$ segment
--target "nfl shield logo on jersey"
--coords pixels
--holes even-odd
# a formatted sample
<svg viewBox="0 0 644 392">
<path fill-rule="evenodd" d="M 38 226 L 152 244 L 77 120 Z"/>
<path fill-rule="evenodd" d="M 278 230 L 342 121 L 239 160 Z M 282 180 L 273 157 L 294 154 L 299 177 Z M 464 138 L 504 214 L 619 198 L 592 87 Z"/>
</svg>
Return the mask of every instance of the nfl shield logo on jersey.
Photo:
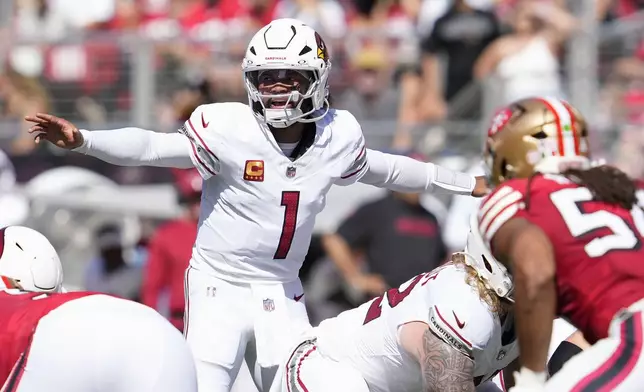
<svg viewBox="0 0 644 392">
<path fill-rule="evenodd" d="M 275 309 L 274 302 L 272 299 L 264 299 L 263 301 L 263 305 L 264 311 L 271 312 Z"/>
<path fill-rule="evenodd" d="M 293 178 L 296 174 L 296 168 L 292 166 L 288 166 L 286 172 L 286 176 L 289 178 Z"/>
</svg>

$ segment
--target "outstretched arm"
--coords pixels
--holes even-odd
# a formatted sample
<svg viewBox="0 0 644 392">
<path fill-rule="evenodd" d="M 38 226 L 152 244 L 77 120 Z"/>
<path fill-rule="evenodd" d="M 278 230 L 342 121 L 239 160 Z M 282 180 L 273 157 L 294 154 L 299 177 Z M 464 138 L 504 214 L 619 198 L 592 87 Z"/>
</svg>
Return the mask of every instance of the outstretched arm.
<svg viewBox="0 0 644 392">
<path fill-rule="evenodd" d="M 419 362 L 422 373 L 424 392 L 475 392 L 475 387 L 473 379 L 474 369 L 474 361 L 463 353 L 445 342 L 434 334 L 424 322 L 412 322 L 401 327 L 400 341 L 403 348 Z"/>
<path fill-rule="evenodd" d="M 184 168 L 192 168 L 193 165 L 190 154 L 192 146 L 190 140 L 184 135 L 180 133 L 159 133 L 136 128 L 123 128 L 106 131 L 80 131 L 83 137 L 83 144 L 74 150 L 97 158 L 112 164 L 127 166 L 150 166 Z"/>
<path fill-rule="evenodd" d="M 359 181 L 364 183 L 397 191 L 414 193 L 439 189 L 450 193 L 463 195 L 484 196 L 487 192 L 487 184 L 483 177 L 477 177 L 464 173 L 456 172 L 431 163 L 422 162 L 408 157 L 384 153 L 366 148 L 367 160 L 366 171 Z"/>
<path fill-rule="evenodd" d="M 36 143 L 47 141 L 61 148 L 73 150 L 93 156 L 110 163 L 125 166 L 140 166 L 144 165 L 165 167 L 188 168 L 194 167 L 191 155 L 194 147 L 191 142 L 185 126 L 181 129 L 185 134 L 178 133 L 170 134 L 152 132 L 137 128 L 125 128 L 106 131 L 93 131 L 79 130 L 74 124 L 62 118 L 43 113 L 24 117 L 31 125 L 29 133 L 33 134 Z"/>
</svg>

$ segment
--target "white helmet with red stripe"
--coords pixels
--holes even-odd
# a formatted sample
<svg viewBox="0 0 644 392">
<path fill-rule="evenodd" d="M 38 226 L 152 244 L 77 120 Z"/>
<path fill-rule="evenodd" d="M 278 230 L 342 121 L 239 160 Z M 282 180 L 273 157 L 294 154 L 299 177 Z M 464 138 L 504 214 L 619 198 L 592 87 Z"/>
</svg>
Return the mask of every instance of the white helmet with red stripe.
<svg viewBox="0 0 644 392">
<path fill-rule="evenodd" d="M 514 287 L 513 281 L 506 267 L 498 261 L 491 253 L 483 239 L 480 233 L 477 214 L 473 213 L 470 218 L 470 231 L 465 249 L 463 253 L 465 257 L 465 263 L 474 269 L 479 277 L 488 289 L 494 291 L 497 296 L 508 299 L 513 302 L 512 296 Z"/>
<path fill-rule="evenodd" d="M 63 274 L 62 266 L 57 252 L 47 238 L 36 230 L 20 226 L 11 226 L 0 229 L 0 280 L 5 289 L 17 289 L 30 292 L 60 292 L 62 288 Z"/>
<path fill-rule="evenodd" d="M 547 173 L 559 173 L 571 167 L 583 169 L 590 167 L 588 133 L 585 120 L 577 110 L 564 100 L 547 97 L 539 97 L 521 100 L 497 112 L 489 130 L 484 154 L 484 158 L 490 177 L 491 185 L 497 185 L 508 179 L 529 177 L 536 172 Z"/>
</svg>

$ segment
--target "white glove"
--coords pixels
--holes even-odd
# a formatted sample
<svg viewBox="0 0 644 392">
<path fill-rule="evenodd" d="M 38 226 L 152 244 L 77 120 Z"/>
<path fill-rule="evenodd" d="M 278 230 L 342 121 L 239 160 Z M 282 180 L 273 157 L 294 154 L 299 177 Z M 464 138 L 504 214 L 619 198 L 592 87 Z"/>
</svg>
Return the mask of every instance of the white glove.
<svg viewBox="0 0 644 392">
<path fill-rule="evenodd" d="M 510 388 L 508 392 L 541 392 L 545 391 L 545 384 L 547 377 L 546 373 L 542 372 L 538 373 L 524 367 L 522 367 L 519 372 L 514 372 L 514 376 L 515 386 Z"/>
</svg>

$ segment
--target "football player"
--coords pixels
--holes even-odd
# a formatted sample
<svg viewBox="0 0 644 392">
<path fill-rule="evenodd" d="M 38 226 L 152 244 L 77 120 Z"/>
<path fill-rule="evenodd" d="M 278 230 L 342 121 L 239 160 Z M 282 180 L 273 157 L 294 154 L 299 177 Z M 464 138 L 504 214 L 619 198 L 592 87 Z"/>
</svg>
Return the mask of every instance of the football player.
<svg viewBox="0 0 644 392">
<path fill-rule="evenodd" d="M 478 213 L 478 229 L 495 256 L 510 267 L 515 281 L 515 310 L 522 368 L 515 376 L 516 387 L 512 391 L 641 391 L 644 378 L 642 310 L 644 306 L 644 213 L 638 205 L 638 191 L 635 183 L 622 172 L 612 166 L 592 164 L 589 158 L 588 128 L 580 113 L 564 101 L 552 98 L 535 98 L 518 101 L 499 113 L 489 134 L 484 156 L 491 174 L 491 182 L 498 187 L 482 203 Z M 557 314 L 567 317 L 592 346 L 572 358 L 546 383 L 545 361 L 553 318 Z"/>
<path fill-rule="evenodd" d="M 61 293 L 62 269 L 57 253 L 47 239 L 37 231 L 25 227 L 11 226 L 0 230 L 0 348 L 0 392 L 68 391 L 73 392 L 98 391 L 123 392 L 155 391 L 170 392 L 197 392 L 196 372 L 190 350 L 179 331 L 152 309 L 140 304 L 111 296 L 88 292 Z"/>
<path fill-rule="evenodd" d="M 306 392 L 345 391 L 350 392 L 426 391 L 441 392 L 456 391 L 473 392 L 477 386 L 491 379 L 519 356 L 512 313 L 512 297 L 513 284 L 506 269 L 491 256 L 476 230 L 469 235 L 465 252 L 453 254 L 451 262 L 430 272 L 416 276 L 401 286 L 356 308 L 324 321 L 296 346 L 282 364 L 273 392 Z M 500 390 L 492 384 L 481 390 Z"/>
<path fill-rule="evenodd" d="M 310 27 L 294 19 L 279 19 L 259 30 L 251 40 L 242 63 L 243 76 L 249 99 L 249 103 L 215 103 L 198 107 L 177 133 L 158 133 L 135 128 L 87 132 L 60 118 L 44 114 L 27 117 L 37 141 L 43 140 L 120 165 L 145 165 L 184 168 L 196 167 L 204 179 L 199 229 L 186 277 L 186 307 L 185 334 L 196 358 L 200 389 L 217 392 L 229 390 L 245 355 L 259 388 L 267 391 L 281 358 L 296 336 L 310 328 L 298 273 L 308 249 L 316 215 L 324 208 L 326 194 L 332 185 L 349 185 L 357 181 L 404 192 L 442 190 L 456 194 L 482 196 L 487 192 L 486 180 L 400 156 L 390 155 L 367 149 L 360 125 L 351 113 L 330 107 L 328 81 L 331 65 L 328 49 L 320 36 Z"/>
</svg>

